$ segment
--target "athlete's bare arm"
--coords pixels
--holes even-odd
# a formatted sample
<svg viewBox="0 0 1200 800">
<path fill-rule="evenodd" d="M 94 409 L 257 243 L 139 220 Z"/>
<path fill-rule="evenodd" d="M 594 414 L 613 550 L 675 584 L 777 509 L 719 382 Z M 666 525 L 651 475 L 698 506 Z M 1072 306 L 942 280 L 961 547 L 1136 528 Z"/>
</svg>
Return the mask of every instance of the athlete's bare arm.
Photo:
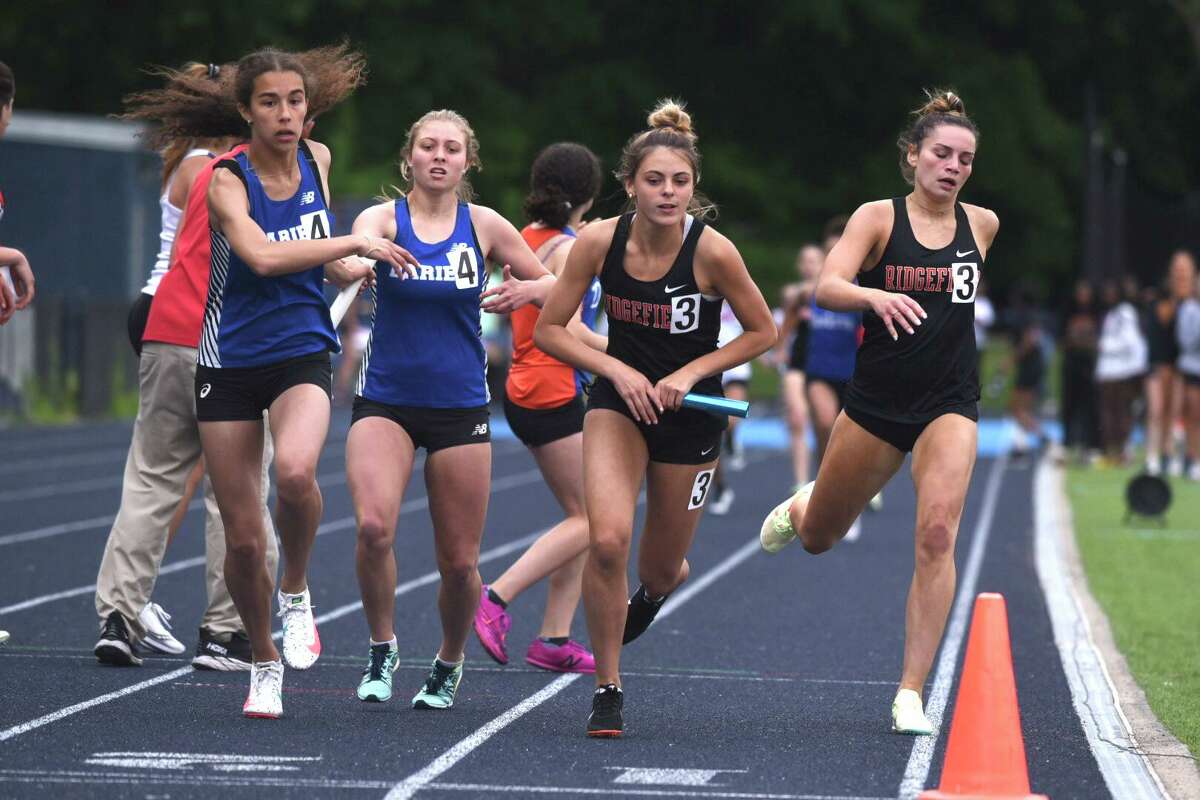
<svg viewBox="0 0 1200 800">
<path fill-rule="evenodd" d="M 587 346 L 565 327 L 578 308 L 593 279 L 599 274 L 616 229 L 617 217 L 591 224 L 580 234 L 567 258 L 566 264 L 542 310 L 534 331 L 534 344 L 548 354 L 573 366 L 608 379 L 627 404 L 636 420 L 655 424 L 662 409 L 656 390 L 643 374 L 613 357 Z"/>
<path fill-rule="evenodd" d="M 672 411 L 680 408 L 683 398 L 701 378 L 717 374 L 752 360 L 768 350 L 776 341 L 777 331 L 771 312 L 757 286 L 753 281 L 739 252 L 730 240 L 709 226 L 700 235 L 694 262 L 697 282 L 702 293 L 723 296 L 729 303 L 743 329 L 742 333 L 727 344 L 693 361 L 660 380 L 656 386 L 662 406 Z"/>
<path fill-rule="evenodd" d="M 413 257 L 389 240 L 364 236 L 342 236 L 325 239 L 271 242 L 249 213 L 249 203 L 245 187 L 237 176 L 227 169 L 219 169 L 214 172 L 207 198 L 211 227 L 226 236 L 233 251 L 258 275 L 266 277 L 302 272 L 318 264 L 323 264 L 352 255 L 375 258 L 396 266 Z M 353 280 L 366 275 L 371 268 L 360 262 L 344 262 L 350 265 L 347 269 Z"/>
<path fill-rule="evenodd" d="M 567 326 L 570 332 L 590 347 L 601 352 L 606 352 L 608 341 L 607 337 L 597 333 L 584 324 L 581 317 L 582 305 L 577 310 Z M 565 266 L 568 255 L 575 243 L 575 237 L 568 237 L 566 241 L 556 247 L 544 264 L 546 269 L 557 278 L 562 272 Z"/>
<path fill-rule="evenodd" d="M 537 258 L 513 225 L 492 209 L 472 204 L 470 208 L 472 220 L 480 239 L 480 245 L 487 260 L 504 265 L 502 282 L 481 295 L 483 310 L 493 313 L 508 313 L 529 303 L 542 307 L 555 279 Z"/>
<path fill-rule="evenodd" d="M 379 238 L 394 241 L 397 234 L 394 201 L 389 200 L 366 209 L 359 214 L 352 226 L 352 234 L 358 236 L 366 236 L 370 238 Z M 406 261 L 399 265 L 391 265 L 392 273 L 402 280 L 417 276 L 417 264 L 414 256 L 410 262 Z"/>
<path fill-rule="evenodd" d="M 911 335 L 926 315 L 918 303 L 906 295 L 858 286 L 853 282 L 860 271 L 879 260 L 891 234 L 894 212 L 890 201 L 882 200 L 864 204 L 857 209 L 847 223 L 844 234 L 827 256 L 818 279 L 816 302 L 823 308 L 838 311 L 872 311 L 882 320 L 892 339 L 898 339 L 897 326 Z"/>
<path fill-rule="evenodd" d="M 184 209 L 192 186 L 198 173 L 206 166 L 211 159 L 206 155 L 197 155 L 183 159 L 175 172 L 168 189 L 168 202 L 178 209 Z"/>
</svg>

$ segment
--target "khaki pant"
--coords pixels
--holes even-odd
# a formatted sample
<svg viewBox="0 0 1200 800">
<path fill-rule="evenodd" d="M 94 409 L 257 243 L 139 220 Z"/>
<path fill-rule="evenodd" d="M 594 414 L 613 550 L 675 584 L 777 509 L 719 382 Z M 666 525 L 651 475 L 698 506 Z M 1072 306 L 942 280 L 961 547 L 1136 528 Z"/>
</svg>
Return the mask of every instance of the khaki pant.
<svg viewBox="0 0 1200 800">
<path fill-rule="evenodd" d="M 183 493 L 187 477 L 202 454 L 194 398 L 196 349 L 162 343 L 146 342 L 139 360 L 139 407 L 125 469 L 120 508 L 108 538 L 98 574 L 95 606 L 102 624 L 113 610 L 121 613 L 136 644 L 146 635 L 137 617 L 151 597 L 166 547 L 169 523 Z M 200 625 L 215 633 L 225 634 L 244 629 L 224 582 L 225 534 L 207 476 L 205 483 L 206 529 L 206 579 L 208 604 Z M 278 546 L 267 502 L 269 488 L 268 469 L 273 454 L 269 428 L 265 432 L 262 490 L 262 511 L 267 537 L 267 569 L 274 576 L 278 562 Z"/>
</svg>

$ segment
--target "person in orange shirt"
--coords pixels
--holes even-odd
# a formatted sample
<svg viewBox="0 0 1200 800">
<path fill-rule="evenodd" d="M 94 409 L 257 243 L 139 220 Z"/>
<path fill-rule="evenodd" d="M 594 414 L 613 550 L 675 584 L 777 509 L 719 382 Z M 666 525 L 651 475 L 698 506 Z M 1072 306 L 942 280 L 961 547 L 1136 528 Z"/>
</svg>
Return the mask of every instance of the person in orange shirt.
<svg viewBox="0 0 1200 800">
<path fill-rule="evenodd" d="M 509 426 L 535 457 L 545 479 L 568 516 L 538 539 L 507 571 L 490 584 L 484 584 L 474 622 L 475 631 L 488 654 L 501 665 L 508 662 L 506 639 L 511 623 L 506 606 L 525 590 L 549 575 L 550 586 L 540 635 L 528 646 L 526 662 L 549 671 L 594 673 L 594 655 L 569 636 L 572 619 L 580 597 L 582 573 L 589 541 L 582 475 L 583 388 L 588 376 L 537 349 L 531 336 L 541 310 L 530 304 L 512 314 L 513 357 L 505 388 L 504 407 Z M 530 222 L 521 235 L 550 272 L 558 275 L 601 185 L 600 160 L 584 145 L 559 142 L 544 149 L 534 161 L 525 211 Z M 594 280 L 569 328 L 585 343 L 601 352 L 607 348 L 607 338 L 594 332 L 601 295 L 598 280 Z"/>
</svg>

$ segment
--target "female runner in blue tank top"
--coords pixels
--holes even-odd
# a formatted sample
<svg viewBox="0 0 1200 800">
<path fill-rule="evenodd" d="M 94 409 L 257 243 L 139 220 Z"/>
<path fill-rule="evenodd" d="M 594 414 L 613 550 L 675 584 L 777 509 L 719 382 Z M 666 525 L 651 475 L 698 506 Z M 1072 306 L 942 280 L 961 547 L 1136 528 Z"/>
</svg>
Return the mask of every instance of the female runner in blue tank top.
<svg viewBox="0 0 1200 800">
<path fill-rule="evenodd" d="M 277 519 L 284 559 L 280 598 L 284 620 L 284 657 L 294 669 L 311 667 L 320 651 L 307 585 L 307 562 L 323 506 L 314 474 L 330 418 L 330 353 L 339 347 L 321 289 L 325 277 L 342 286 L 371 273 L 366 264 L 344 258 L 358 254 L 398 265 L 413 258 L 391 241 L 361 235 L 330 238 L 332 220 L 327 199 L 328 148 L 301 141 L 308 106 L 306 70 L 292 54 L 269 49 L 246 56 L 238 63 L 233 87 L 239 112 L 250 127 L 250 147 L 215 171 L 208 192 L 212 246 L 210 285 L 198 355 L 196 403 L 202 447 L 226 533 L 225 579 L 250 640 L 253 656 L 250 691 L 242 712 L 251 717 L 279 717 L 283 666 L 271 636 L 271 594 L 274 582 L 265 565 L 265 531 L 259 508 L 263 442 L 262 413 L 267 408 L 274 443 L 278 501 Z"/>
<path fill-rule="evenodd" d="M 772 315 L 733 243 L 694 216 L 705 211 L 694 191 L 699 177 L 699 156 L 689 115 L 674 101 L 664 101 L 648 118 L 650 129 L 629 139 L 617 175 L 631 199 L 634 213 L 593 223 L 582 230 L 535 329 L 535 344 L 547 354 L 596 375 L 583 432 L 585 492 L 591 542 L 582 586 L 589 633 L 595 656 L 597 688 L 587 729 L 589 737 L 622 736 L 623 724 L 619 663 L 621 646 L 644 632 L 665 600 L 688 576 L 687 554 L 709 489 L 725 422 L 681 407 L 683 396 L 693 389 L 719 394 L 721 372 L 763 354 L 776 340 Z M 606 354 L 588 347 L 566 328 L 595 277 L 600 276 L 609 317 L 609 344 Z M 645 479 L 647 525 L 640 542 L 638 573 L 643 584 L 629 601 L 626 572 L 638 494 Z M 729 300 L 745 332 L 720 349 L 716 347 L 722 301 Z"/>
<path fill-rule="evenodd" d="M 411 702 L 415 708 L 444 709 L 452 706 L 461 675 L 464 649 L 482 587 L 477 565 L 490 487 L 491 452 L 485 353 L 480 330 L 481 299 L 484 311 L 507 312 L 532 301 L 540 305 L 553 281 L 516 229 L 495 211 L 469 202 L 473 195 L 465 173 L 479 164 L 478 143 L 466 119 L 450 110 L 425 113 L 410 129 L 401 156 L 401 171 L 410 184 L 407 196 L 366 209 L 355 221 L 353 232 L 392 239 L 412 253 L 419 266 L 395 272 L 380 264 L 374 285 L 376 306 L 372 334 L 363 359 L 347 447 L 347 474 L 358 523 L 356 566 L 371 637 L 369 660 L 357 693 L 361 701 L 388 701 L 399 654 L 393 625 L 396 566 L 392 547 L 401 503 L 412 472 L 416 448 L 428 450 L 425 470 L 440 576 L 439 603 L 444 636 L 427 681 Z M 504 264 L 505 283 L 485 292 L 488 260 Z"/>
<path fill-rule="evenodd" d="M 809 553 L 824 553 L 839 541 L 866 505 L 913 452 L 912 475 L 916 490 L 915 569 L 908 598 L 902 675 L 891 712 L 894 732 L 927 735 L 933 730 L 924 713 L 921 696 L 955 593 L 954 544 L 976 456 L 979 387 L 974 332 L 974 302 L 982 264 L 1000 225 L 992 210 L 959 203 L 957 197 L 972 172 L 979 134 L 953 92 L 935 92 L 900 139 L 902 172 L 914 190 L 906 197 L 865 203 L 853 214 L 839 243 L 828 254 L 815 297 L 823 308 L 864 312 L 865 334 L 841 416 L 837 417 L 818 478 L 775 508 L 764 521 L 760 535 L 764 550 L 775 552 L 797 537 Z"/>
</svg>

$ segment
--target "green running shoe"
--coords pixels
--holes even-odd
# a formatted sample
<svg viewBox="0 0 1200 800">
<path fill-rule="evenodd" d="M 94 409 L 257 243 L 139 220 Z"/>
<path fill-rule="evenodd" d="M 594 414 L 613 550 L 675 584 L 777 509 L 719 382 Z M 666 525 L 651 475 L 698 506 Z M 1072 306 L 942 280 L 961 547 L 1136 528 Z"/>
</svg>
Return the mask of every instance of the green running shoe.
<svg viewBox="0 0 1200 800">
<path fill-rule="evenodd" d="M 357 689 L 357 697 L 364 702 L 387 702 L 392 696 L 393 674 L 398 666 L 398 650 L 389 643 L 370 645 L 368 666 L 363 672 L 363 677 Z"/>
<path fill-rule="evenodd" d="M 411 706 L 415 709 L 434 709 L 439 710 L 451 708 L 454 702 L 456 692 L 462 677 L 463 667 L 462 661 L 451 667 L 444 666 L 439 660 L 435 659 L 431 672 L 423 687 L 413 698 Z"/>
</svg>

